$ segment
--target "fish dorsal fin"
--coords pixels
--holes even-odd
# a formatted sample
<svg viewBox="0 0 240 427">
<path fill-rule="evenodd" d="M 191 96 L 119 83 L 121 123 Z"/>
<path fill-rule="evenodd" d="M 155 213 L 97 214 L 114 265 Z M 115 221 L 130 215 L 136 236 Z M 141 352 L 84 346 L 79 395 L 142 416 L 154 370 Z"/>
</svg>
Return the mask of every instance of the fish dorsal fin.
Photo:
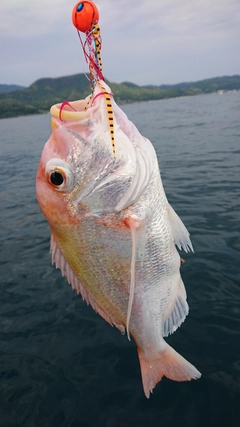
<svg viewBox="0 0 240 427">
<path fill-rule="evenodd" d="M 186 252 L 190 252 L 190 251 L 194 252 L 190 238 L 189 232 L 188 231 L 183 223 L 169 203 L 168 206 L 168 214 L 170 223 L 174 238 L 174 242 L 177 247 L 181 250 L 182 249 Z"/>
<path fill-rule="evenodd" d="M 130 336 L 129 329 L 130 321 L 132 310 L 133 305 L 136 281 L 135 280 L 135 272 L 136 262 L 137 258 L 142 262 L 144 258 L 145 240 L 145 226 L 144 222 L 140 220 L 137 217 L 133 216 L 126 219 L 125 221 L 131 230 L 132 240 L 132 248 L 131 265 L 130 274 L 131 272 L 131 277 L 129 293 L 129 298 L 127 311 L 126 328 L 128 338 L 130 341 Z"/>
<path fill-rule="evenodd" d="M 50 251 L 52 255 L 52 261 L 57 266 L 55 267 L 61 269 L 62 275 L 66 277 L 69 283 L 76 292 L 82 296 L 83 300 L 85 300 L 88 305 L 90 304 L 94 310 L 106 320 L 112 326 L 116 326 L 122 333 L 125 331 L 125 327 L 122 325 L 114 322 L 97 304 L 81 282 L 76 275 L 65 259 L 61 252 L 53 235 L 51 235 L 50 246 Z"/>
<path fill-rule="evenodd" d="M 179 285 L 177 297 L 173 303 L 164 313 L 162 332 L 163 336 L 167 336 L 175 332 L 178 327 L 183 323 L 189 311 L 189 307 L 186 300 L 186 293 L 184 285 L 182 281 L 181 277 L 179 277 Z"/>
</svg>

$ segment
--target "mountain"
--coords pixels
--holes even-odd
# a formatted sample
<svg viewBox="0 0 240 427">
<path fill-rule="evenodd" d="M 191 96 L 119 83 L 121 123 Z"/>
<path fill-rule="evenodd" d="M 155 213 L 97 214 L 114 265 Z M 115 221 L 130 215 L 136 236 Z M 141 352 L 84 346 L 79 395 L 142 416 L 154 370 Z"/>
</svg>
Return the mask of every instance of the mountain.
<svg viewBox="0 0 240 427">
<path fill-rule="evenodd" d="M 6 84 L 0 84 L 0 93 L 8 93 L 18 90 L 26 89 L 25 88 L 24 86 L 21 86 L 13 84 L 10 85 Z"/>
<path fill-rule="evenodd" d="M 236 75 L 232 76 L 217 77 L 194 82 L 184 82 L 176 84 L 170 85 L 164 84 L 159 86 L 155 85 L 146 85 L 142 87 L 149 88 L 158 88 L 166 90 L 171 89 L 182 89 L 180 90 L 195 88 L 200 89 L 202 93 L 209 93 L 214 92 L 220 90 L 240 90 L 239 82 L 240 84 L 240 75 Z"/>
<path fill-rule="evenodd" d="M 89 81 L 85 74 L 74 75 L 56 78 L 43 78 L 38 80 L 28 87 L 20 90 L 19 89 L 9 93 L 0 93 L 0 118 L 14 117 L 19 115 L 36 114 L 48 112 L 51 106 L 56 103 L 60 103 L 66 100 L 71 101 L 84 98 L 91 93 L 91 89 Z M 220 91 L 235 90 L 240 90 L 240 75 L 219 77 L 193 82 L 187 82 L 171 85 L 151 85 L 139 86 L 130 82 L 124 82 L 120 84 L 109 82 L 107 81 L 114 95 L 115 101 L 120 104 L 125 103 L 164 99 L 169 98 L 185 96 L 190 96 Z"/>
</svg>

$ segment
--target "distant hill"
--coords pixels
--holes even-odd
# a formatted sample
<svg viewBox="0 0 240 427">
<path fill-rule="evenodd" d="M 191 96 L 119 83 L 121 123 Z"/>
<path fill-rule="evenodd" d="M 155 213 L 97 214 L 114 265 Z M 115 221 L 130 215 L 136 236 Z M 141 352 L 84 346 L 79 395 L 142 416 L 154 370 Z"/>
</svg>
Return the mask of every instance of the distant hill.
<svg viewBox="0 0 240 427">
<path fill-rule="evenodd" d="M 0 93 L 9 93 L 17 90 L 21 90 L 25 88 L 24 86 L 21 86 L 13 84 L 10 85 L 6 84 L 0 84 Z"/>
<path fill-rule="evenodd" d="M 19 115 L 34 114 L 38 114 L 48 112 L 51 106 L 56 103 L 60 103 L 66 100 L 71 101 L 84 98 L 91 92 L 90 84 L 84 73 L 75 75 L 56 78 L 43 78 L 38 80 L 28 87 L 20 90 L 19 89 L 9 93 L 0 93 L 0 118 L 14 117 Z M 107 81 L 113 92 L 117 103 L 123 103 L 138 102 L 150 100 L 155 100 L 185 96 L 190 96 L 220 91 L 240 90 L 240 75 L 219 77 L 193 82 L 187 82 L 171 85 L 151 85 L 139 86 L 130 82 L 124 82 L 120 84 L 109 82 Z"/>
</svg>

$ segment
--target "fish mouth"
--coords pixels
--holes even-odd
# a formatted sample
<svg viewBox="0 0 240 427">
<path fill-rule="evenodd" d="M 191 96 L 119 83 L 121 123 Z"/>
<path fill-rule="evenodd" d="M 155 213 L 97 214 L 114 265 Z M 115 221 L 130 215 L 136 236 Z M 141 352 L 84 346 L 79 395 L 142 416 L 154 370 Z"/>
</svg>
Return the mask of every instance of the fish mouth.
<svg viewBox="0 0 240 427">
<path fill-rule="evenodd" d="M 51 107 L 50 112 L 52 116 L 53 119 L 57 119 L 63 122 L 67 121 L 72 121 L 74 122 L 81 121 L 89 119 L 89 113 L 86 109 L 85 111 L 86 104 L 86 100 L 76 100 L 78 101 L 73 101 L 69 102 L 65 101 L 61 103 L 56 104 Z"/>
</svg>

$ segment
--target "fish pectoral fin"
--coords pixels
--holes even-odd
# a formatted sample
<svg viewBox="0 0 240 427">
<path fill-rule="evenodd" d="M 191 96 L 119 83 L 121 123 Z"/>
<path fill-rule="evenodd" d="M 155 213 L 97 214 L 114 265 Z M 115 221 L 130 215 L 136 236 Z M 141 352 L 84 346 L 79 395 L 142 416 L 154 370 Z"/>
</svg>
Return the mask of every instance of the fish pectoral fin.
<svg viewBox="0 0 240 427">
<path fill-rule="evenodd" d="M 156 385 L 162 378 L 164 376 L 172 380 L 181 382 L 182 381 L 188 381 L 192 379 L 197 379 L 201 377 L 201 373 L 190 363 L 178 353 L 163 340 L 164 345 L 163 350 L 156 354 L 150 355 L 146 355 L 138 349 L 138 354 L 140 363 L 144 393 L 148 399 L 153 390 Z"/>
<path fill-rule="evenodd" d="M 116 326 L 123 334 L 125 331 L 124 325 L 113 321 L 95 301 L 80 281 L 62 254 L 55 240 L 53 235 L 51 235 L 50 247 L 50 251 L 52 255 L 52 262 L 55 263 L 56 267 L 60 269 L 62 273 L 62 276 L 65 276 L 69 283 L 76 292 L 82 296 L 83 300 L 85 300 L 87 304 L 90 304 L 95 311 L 106 321 L 112 326 Z"/>
<path fill-rule="evenodd" d="M 183 323 L 189 311 L 189 307 L 186 298 L 186 293 L 184 285 L 180 276 L 179 279 L 179 285 L 177 297 L 174 301 L 164 312 L 162 331 L 162 335 L 165 337 L 175 332 L 178 327 Z"/>
<path fill-rule="evenodd" d="M 170 223 L 174 238 L 174 242 L 177 247 L 181 250 L 182 249 L 186 252 L 190 252 L 190 251 L 194 252 L 190 238 L 189 232 L 188 231 L 183 223 L 169 203 L 167 209 L 168 210 L 168 214 Z"/>
</svg>

